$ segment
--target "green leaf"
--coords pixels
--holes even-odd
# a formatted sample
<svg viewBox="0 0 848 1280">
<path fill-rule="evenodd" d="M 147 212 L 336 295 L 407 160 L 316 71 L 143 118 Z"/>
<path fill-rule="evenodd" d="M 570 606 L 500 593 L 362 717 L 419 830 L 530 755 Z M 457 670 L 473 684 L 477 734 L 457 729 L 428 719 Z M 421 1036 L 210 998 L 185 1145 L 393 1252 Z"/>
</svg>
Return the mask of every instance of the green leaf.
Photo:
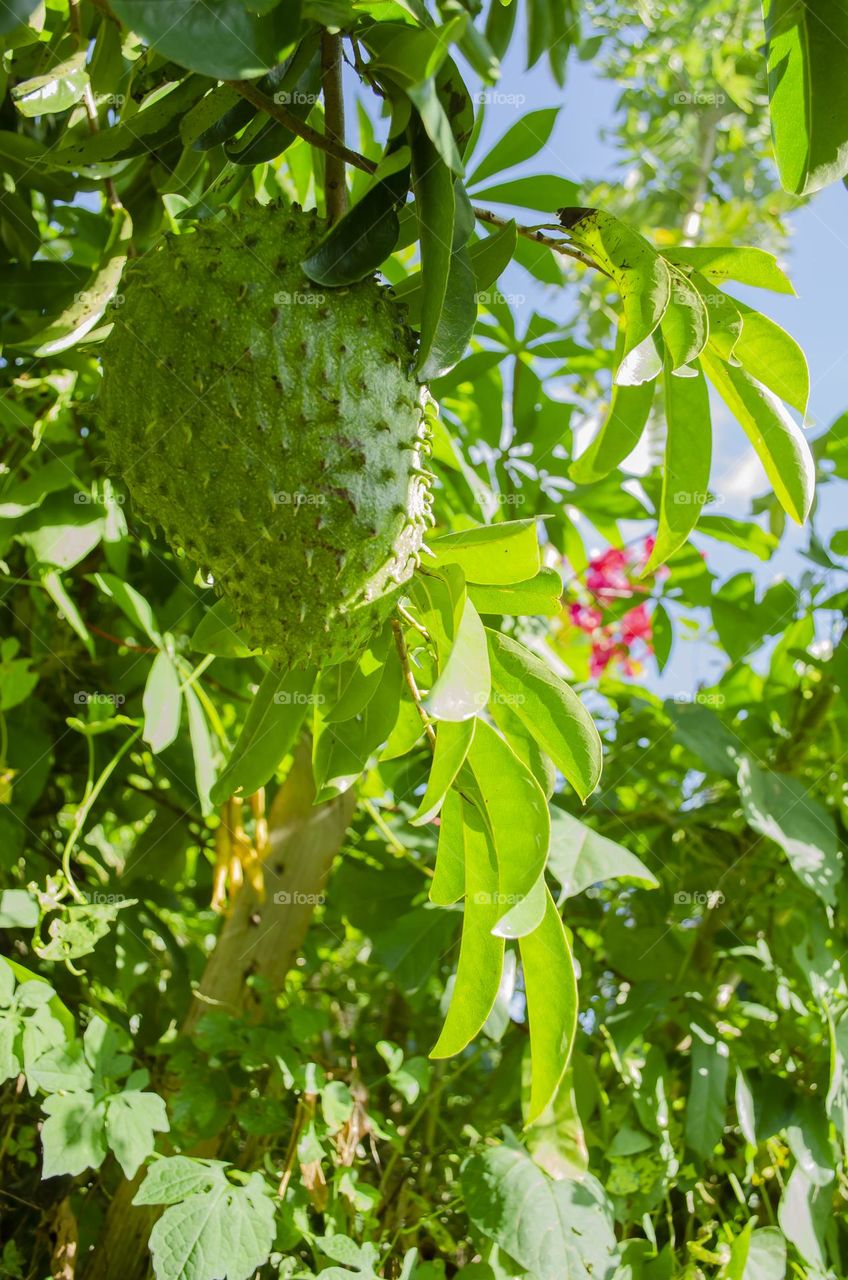
<svg viewBox="0 0 848 1280">
<path fill-rule="evenodd" d="M 535 576 L 541 567 L 541 561 L 535 519 L 527 519 L 477 527 L 431 540 L 430 548 L 438 566 L 453 564 L 459 565 L 469 582 L 496 585 L 506 585 L 523 582 Z"/>
<path fill-rule="evenodd" d="M 475 719 L 471 718 L 456 722 L 445 720 L 437 727 L 433 760 L 426 790 L 415 816 L 410 820 L 412 825 L 417 826 L 430 822 L 438 814 L 453 783 L 467 756 L 474 732 Z"/>
<path fill-rule="evenodd" d="M 799 524 L 804 524 L 813 500 L 815 471 L 813 459 L 803 433 L 778 399 L 744 370 L 727 364 L 705 351 L 701 359 L 705 372 L 748 436 L 764 467 L 779 502 L 788 515 Z"/>
<path fill-rule="evenodd" d="M 563 924 L 549 891 L 545 889 L 545 910 L 542 922 L 534 931 L 520 938 L 519 946 L 523 970 L 530 1034 L 532 1077 L 527 1123 L 532 1124 L 545 1110 L 553 1099 L 568 1065 L 577 1025 L 578 995 L 572 955 Z"/>
<path fill-rule="evenodd" d="M 661 331 L 672 369 L 677 370 L 697 359 L 706 344 L 709 334 L 709 321 L 707 308 L 699 292 L 684 273 L 670 266 L 671 292 L 669 303 L 661 322 Z"/>
<path fill-rule="evenodd" d="M 465 874 L 464 878 L 465 902 L 459 960 L 450 1006 L 441 1034 L 430 1054 L 432 1058 L 450 1057 L 462 1051 L 483 1027 L 497 998 L 504 958 L 504 940 L 492 932 L 504 910 L 498 891 L 498 867 L 490 837 L 480 816 L 473 806 L 461 800 Z"/>
<path fill-rule="evenodd" d="M 145 1091 L 129 1090 L 109 1097 L 106 1103 L 106 1134 L 109 1146 L 114 1153 L 127 1179 L 133 1179 L 138 1170 L 155 1149 L 155 1132 L 168 1132 L 169 1126 L 165 1101 L 157 1094 Z"/>
<path fill-rule="evenodd" d="M 133 1201 L 134 1205 L 165 1204 L 169 1206 L 156 1222 L 148 1242 L 157 1280 L 214 1280 L 215 1276 L 232 1280 L 248 1280 L 269 1258 L 275 1234 L 275 1205 L 270 1189 L 260 1173 L 242 1174 L 238 1183 L 227 1177 L 228 1166 L 222 1162 L 191 1160 L 185 1157 L 172 1157 L 154 1162 Z"/>
<path fill-rule="evenodd" d="M 195 781 L 201 811 L 205 817 L 212 812 L 214 805 L 210 794 L 215 784 L 216 776 L 211 735 L 202 703 L 191 685 L 187 685 L 184 692 L 188 717 L 189 732 L 194 763 Z"/>
<path fill-rule="evenodd" d="M 570 466 L 569 475 L 577 484 L 590 484 L 607 476 L 629 456 L 640 440 L 649 417 L 655 393 L 655 381 L 647 381 L 633 386 L 614 385 L 609 409 L 596 435 L 586 450 Z"/>
<path fill-rule="evenodd" d="M 484 180 L 531 158 L 545 146 L 554 128 L 560 108 L 547 108 L 529 112 L 513 124 L 476 167 L 466 183 L 469 187 L 477 185 Z"/>
<path fill-rule="evenodd" d="M 0 36 L 5 36 L 14 32 L 17 28 L 26 24 L 32 15 L 39 8 L 39 0 L 6 0 L 0 11 Z"/>
<path fill-rule="evenodd" d="M 551 846 L 548 868 L 561 886 L 565 898 L 573 897 L 595 884 L 610 880 L 632 881 L 644 888 L 658 888 L 658 881 L 637 857 L 623 846 L 605 837 L 560 808 L 551 808 Z"/>
<path fill-rule="evenodd" d="M 267 783 L 282 760 L 293 746 L 310 706 L 315 677 L 315 669 L 295 670 L 286 674 L 272 668 L 266 672 L 247 714 L 242 730 L 229 758 L 211 790 L 210 799 L 214 805 L 221 805 L 233 794 L 250 795 Z"/>
<path fill-rule="evenodd" d="M 517 233 L 514 221 L 510 221 L 492 233 L 488 234 L 469 246 L 469 258 L 475 278 L 478 293 L 488 290 L 499 277 L 512 259 L 516 247 Z"/>
<path fill-rule="evenodd" d="M 738 781 L 745 819 L 754 830 L 778 844 L 784 851 L 795 873 L 801 881 L 827 904 L 834 905 L 836 901 L 836 888 L 842 878 L 844 865 L 837 834 L 832 817 L 824 807 L 809 794 L 801 781 L 790 776 L 761 769 L 746 756 L 739 761 Z"/>
<path fill-rule="evenodd" d="M 691 1080 L 686 1109 L 686 1123 L 685 1132 L 687 1145 L 705 1160 L 709 1159 L 721 1137 L 725 1124 L 726 1093 L 729 1059 L 727 1046 L 712 1033 L 693 1023 L 690 1028 L 692 1033 Z"/>
<path fill-rule="evenodd" d="M 377 181 L 345 216 L 335 223 L 302 265 L 305 273 L 313 282 L 332 287 L 351 284 L 373 273 L 393 251 L 397 242 L 399 229 L 397 207 L 404 199 L 408 183 L 408 169 L 384 181 Z"/>
<path fill-rule="evenodd" d="M 194 650 L 223 657 L 240 658 L 251 656 L 255 651 L 251 650 L 239 631 L 235 616 L 229 604 L 224 599 L 216 601 L 206 612 L 191 636 L 190 644 Z"/>
<path fill-rule="evenodd" d="M 665 670 L 671 652 L 674 636 L 670 617 L 665 607 L 658 601 L 655 605 L 651 617 L 652 642 L 658 669 L 661 673 Z"/>
<path fill-rule="evenodd" d="M 88 1168 L 98 1169 L 106 1155 L 104 1108 L 102 1103 L 95 1103 L 94 1097 L 88 1093 L 56 1093 L 46 1098 L 42 1105 L 47 1118 L 40 1129 L 44 1156 L 42 1174 L 44 1179 L 62 1175 L 77 1176 Z"/>
<path fill-rule="evenodd" d="M 497 586 L 473 583 L 467 583 L 468 596 L 480 614 L 493 614 L 517 616 L 557 616 L 561 610 L 562 580 L 556 569 L 544 567 L 534 577 L 525 581 Z"/>
<path fill-rule="evenodd" d="M 418 357 L 418 368 L 426 368 L 431 353 L 445 304 L 451 263 L 456 207 L 453 174 L 441 159 L 432 143 L 423 131 L 419 131 L 412 142 L 412 180 L 418 220 L 422 267 L 423 295 L 421 306 L 421 335 Z"/>
<path fill-rule="evenodd" d="M 491 1240 L 535 1280 L 561 1280 L 566 1277 L 584 1280 L 590 1275 L 597 1280 L 609 1280 L 616 1270 L 618 1248 L 614 1232 L 612 1208 L 599 1182 L 589 1174 L 580 1180 L 549 1178 L 521 1148 L 503 1145 L 489 1148 L 471 1156 L 462 1170 L 462 1188 L 467 1214 L 478 1231 Z"/>
<path fill-rule="evenodd" d="M 449 372 L 462 357 L 471 338 L 477 316 L 477 288 L 469 252 L 464 246 L 452 253 L 444 303 L 428 355 L 418 366 L 419 377 L 425 381 L 433 380 Z"/>
<path fill-rule="evenodd" d="M 110 300 L 117 288 L 123 272 L 132 231 L 132 223 L 126 211 L 121 209 L 113 213 L 111 230 L 100 264 L 87 283 L 85 289 L 77 293 L 72 304 L 40 331 L 19 345 L 41 358 L 61 353 L 77 343 L 90 332 L 102 317 Z"/>
<path fill-rule="evenodd" d="M 517 178 L 474 193 L 474 200 L 490 203 L 502 203 L 549 213 L 563 206 L 572 206 L 579 197 L 579 187 L 575 183 L 556 175 L 542 175 L 533 177 Z"/>
<path fill-rule="evenodd" d="M 86 51 L 82 50 L 56 65 L 48 72 L 18 83 L 12 89 L 12 98 L 18 111 L 25 117 L 33 117 L 64 112 L 80 100 L 88 85 L 88 76 L 86 68 Z"/>
<path fill-rule="evenodd" d="M 164 643 L 152 608 L 142 594 L 118 577 L 107 573 L 98 573 L 92 578 L 95 583 L 117 606 L 124 615 L 138 630 L 138 634 L 146 636 L 157 648 Z"/>
<path fill-rule="evenodd" d="M 493 682 L 498 697 L 507 703 L 584 801 L 598 785 L 602 767 L 602 745 L 593 720 L 571 688 L 540 658 L 518 642 L 498 632 L 487 630 Z"/>
<path fill-rule="evenodd" d="M 761 560 L 766 561 L 770 558 L 779 545 L 779 540 L 774 534 L 751 522 L 735 520 L 729 516 L 701 516 L 698 527 L 698 532 L 719 541 L 727 542 L 754 555 Z"/>
<path fill-rule="evenodd" d="M 593 258 L 613 279 L 621 295 L 624 327 L 623 360 L 652 334 L 659 324 L 670 301 L 671 281 L 669 268 L 647 240 L 611 215 L 597 209 L 568 208 L 560 210 L 560 219 L 571 240 Z"/>
<path fill-rule="evenodd" d="M 793 286 L 773 255 L 762 249 L 742 246 L 681 246 L 665 252 L 665 256 L 672 263 L 697 272 L 711 282 L 721 284 L 729 280 L 779 293 L 795 294 Z"/>
<path fill-rule="evenodd" d="M 25 889 L 5 889 L 0 892 L 0 928 L 33 928 L 37 925 L 40 915 L 37 900 Z M 7 968 L 3 974 L 4 980 L 8 981 L 12 973 Z"/>
<path fill-rule="evenodd" d="M 754 1228 L 754 1220 L 750 1220 L 731 1244 L 730 1258 L 720 1272 L 719 1280 L 784 1280 L 787 1262 L 787 1246 L 782 1232 L 776 1227 Z"/>
<path fill-rule="evenodd" d="M 441 812 L 435 871 L 430 885 L 429 898 L 435 905 L 451 906 L 461 898 L 465 890 L 464 813 L 465 802 L 455 790 L 447 792 Z"/>
<path fill-rule="evenodd" d="M 733 350 L 735 358 L 751 376 L 804 415 L 807 409 L 810 389 L 809 369 L 802 349 L 789 334 L 773 321 L 737 300 L 733 303 L 743 318 L 742 330 Z"/>
<path fill-rule="evenodd" d="M 652 573 L 664 563 L 685 543 L 696 524 L 703 506 L 709 501 L 709 483 L 711 466 L 712 436 L 708 385 L 700 366 L 695 377 L 676 377 L 667 365 L 664 376 L 665 398 L 666 438 L 659 517 L 655 545 L 642 574 Z"/>
<path fill-rule="evenodd" d="M 259 6 L 249 6 L 236 0 L 218 0 L 214 7 L 197 5 L 194 0 L 170 0 L 165 10 L 159 0 L 114 0 L 113 11 L 120 20 L 164 57 L 217 80 L 255 78 L 278 62 L 291 48 L 299 32 L 300 4 L 295 0 L 277 5 L 268 12 L 259 12 Z"/>
<path fill-rule="evenodd" d="M 550 818 L 545 796 L 532 774 L 502 737 L 485 721 L 479 719 L 469 753 L 468 760 L 489 825 L 497 856 L 499 873 L 499 891 L 502 903 L 511 906 L 521 903 L 532 891 L 544 869 L 550 844 Z"/>
<path fill-rule="evenodd" d="M 487 705 L 491 689 L 491 681 L 485 631 L 476 610 L 467 596 L 463 604 L 462 611 L 447 661 L 440 665 L 440 673 L 426 700 L 426 709 L 433 718 L 440 721 L 463 721 L 480 715 Z"/>
<path fill-rule="evenodd" d="M 393 647 L 387 655 L 378 687 L 358 715 L 339 724 L 325 720 L 320 703 L 316 709 L 313 744 L 313 769 L 318 803 L 349 790 L 363 771 L 371 758 L 388 738 L 398 717 L 403 677 L 402 669 L 396 652 Z"/>
<path fill-rule="evenodd" d="M 782 186 L 795 195 L 809 195 L 848 174 L 848 86 L 846 82 L 844 50 L 848 44 L 848 14 L 841 0 L 820 0 L 815 4 L 790 0 L 764 0 L 763 8 L 766 31 L 768 78 L 772 135 Z"/>
<path fill-rule="evenodd" d="M 151 666 L 146 683 L 143 697 L 144 725 L 143 737 L 155 754 L 165 749 L 175 740 L 179 732 L 182 699 L 180 678 L 173 661 L 165 651 L 159 651 Z"/>
</svg>

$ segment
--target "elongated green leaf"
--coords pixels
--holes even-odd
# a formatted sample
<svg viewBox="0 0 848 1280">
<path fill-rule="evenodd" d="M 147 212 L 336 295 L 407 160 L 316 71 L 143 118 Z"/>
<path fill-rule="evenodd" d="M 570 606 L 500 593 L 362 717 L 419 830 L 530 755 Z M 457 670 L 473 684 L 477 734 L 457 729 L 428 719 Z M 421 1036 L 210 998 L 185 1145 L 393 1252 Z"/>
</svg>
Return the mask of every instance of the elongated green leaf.
<svg viewBox="0 0 848 1280">
<path fill-rule="evenodd" d="M 693 269 L 711 282 L 720 284 L 730 280 L 780 293 L 794 294 L 794 288 L 773 255 L 759 248 L 739 246 L 680 246 L 663 254 L 670 262 L 689 270 Z"/>
<path fill-rule="evenodd" d="M 408 170 L 384 180 L 376 182 L 344 217 L 332 227 L 312 253 L 302 264 L 305 273 L 313 282 L 331 287 L 352 284 L 375 271 L 392 252 L 397 241 L 399 228 L 397 209 L 405 194 L 408 183 Z"/>
<path fill-rule="evenodd" d="M 456 206 L 453 174 L 441 159 L 432 143 L 423 131 L 418 132 L 412 146 L 412 180 L 418 219 L 422 266 L 423 292 L 421 308 L 421 337 L 418 358 L 419 366 L 426 366 L 431 353 L 445 303 L 448 279 L 450 273 Z"/>
<path fill-rule="evenodd" d="M 469 258 L 474 275 L 478 292 L 487 290 L 497 280 L 511 260 L 515 250 L 517 236 L 515 223 L 510 220 L 507 224 L 469 246 Z"/>
<path fill-rule="evenodd" d="M 194 0 L 170 0 L 165 8 L 159 0 L 114 0 L 113 11 L 128 28 L 144 38 L 158 53 L 190 69 L 220 80 L 256 77 L 279 61 L 290 49 L 299 31 L 300 6 L 297 0 L 277 5 L 268 11 L 266 6 L 254 5 L 250 7 L 235 0 L 218 0 L 215 6 L 197 5 Z"/>
<path fill-rule="evenodd" d="M 706 306 L 708 315 L 710 329 L 708 346 L 723 359 L 729 361 L 734 357 L 735 348 L 742 333 L 742 318 L 739 304 L 714 286 L 703 276 L 693 270 L 690 278 L 697 287 Z"/>
<path fill-rule="evenodd" d="M 246 717 L 244 725 L 234 748 L 211 793 L 212 803 L 221 804 L 233 794 L 251 795 L 268 781 L 283 758 L 291 750 L 310 705 L 310 696 L 315 680 L 315 670 L 297 670 L 284 675 L 270 668 L 264 676 Z"/>
<path fill-rule="evenodd" d="M 848 45 L 848 11 L 840 0 L 817 0 L 816 4 L 794 0 L 764 0 L 772 137 L 782 185 L 793 194 L 808 195 L 848 174 L 848 82 L 845 75 L 845 49 Z"/>
<path fill-rule="evenodd" d="M 655 382 L 649 381 L 633 386 L 614 385 L 610 406 L 598 432 L 587 449 L 571 465 L 568 473 L 577 484 L 590 484 L 605 477 L 625 460 L 639 442 L 648 420 L 655 393 Z"/>
<path fill-rule="evenodd" d="M 801 430 L 777 398 L 742 369 L 727 364 L 705 351 L 702 360 L 705 372 L 744 429 L 760 459 L 781 505 L 790 517 L 801 525 L 806 520 L 813 499 L 815 470 L 809 447 Z"/>
<path fill-rule="evenodd" d="M 772 320 L 736 300 L 735 305 L 742 317 L 742 330 L 734 349 L 734 356 L 750 375 L 802 414 L 806 413 L 810 389 L 809 371 L 805 355 L 800 347 L 790 335 Z"/>
<path fill-rule="evenodd" d="M 86 53 L 84 49 L 54 66 L 50 71 L 28 80 L 19 82 L 12 90 L 12 97 L 18 112 L 27 117 L 32 117 L 64 112 L 80 100 L 88 84 L 88 75 L 86 69 Z"/>
<path fill-rule="evenodd" d="M 150 668 L 143 696 L 144 724 L 143 737 L 155 754 L 162 751 L 174 741 L 179 732 L 182 699 L 179 675 L 171 658 L 165 651 L 159 651 Z"/>
<path fill-rule="evenodd" d="M 153 611 L 147 600 L 134 588 L 115 575 L 106 573 L 94 575 L 93 580 L 99 588 L 109 596 L 133 625 L 157 647 L 161 646 L 163 642 Z"/>
<path fill-rule="evenodd" d="M 540 658 L 518 642 L 498 632 L 488 630 L 487 635 L 494 687 L 497 695 L 507 703 L 554 762 L 584 801 L 597 785 L 602 767 L 602 746 L 594 722 L 573 690 Z"/>
<path fill-rule="evenodd" d="M 474 193 L 475 200 L 488 203 L 504 203 L 518 207 L 548 212 L 560 207 L 573 205 L 580 193 L 577 184 L 556 175 L 543 175 L 538 177 L 517 178 Z"/>
<path fill-rule="evenodd" d="M 745 521 L 736 520 L 730 517 L 709 515 L 700 517 L 698 531 L 716 540 L 729 543 L 756 556 L 761 560 L 768 560 L 780 544 L 775 535 L 755 524 Z"/>
<path fill-rule="evenodd" d="M 39 6 L 39 0 L 6 0 L 0 11 L 0 36 L 7 36 L 26 23 Z"/>
<path fill-rule="evenodd" d="M 532 1081 L 527 1123 L 532 1124 L 542 1113 L 552 1100 L 568 1065 L 576 1030 L 578 1001 L 573 959 L 564 927 L 550 893 L 546 889 L 546 906 L 542 924 L 519 941 L 530 1030 Z"/>
<path fill-rule="evenodd" d="M 712 435 L 708 386 L 700 366 L 695 377 L 677 378 L 668 367 L 664 375 L 665 393 L 665 411 L 667 428 L 658 529 L 653 550 L 643 572 L 650 573 L 665 562 L 688 538 L 709 498 L 709 485 L 712 445 Z"/>
<path fill-rule="evenodd" d="M 213 755 L 213 744 L 205 712 L 198 696 L 189 684 L 184 691 L 193 756 L 196 787 L 202 813 L 206 817 L 213 811 L 214 805 L 211 794 L 215 785 L 216 771 Z"/>
<path fill-rule="evenodd" d="M 477 315 L 477 287 L 468 249 L 463 247 L 453 253 L 450 260 L 450 268 L 444 302 L 430 350 L 426 358 L 419 363 L 419 376 L 426 381 L 440 377 L 449 372 L 462 357 L 471 338 Z"/>
<path fill-rule="evenodd" d="M 836 888 L 843 875 L 844 862 L 832 817 L 796 778 L 762 769 L 744 756 L 739 763 L 738 779 L 743 811 L 750 826 L 760 834 L 774 841 L 783 849 L 794 872 L 804 884 L 826 903 L 834 905 Z"/>
<path fill-rule="evenodd" d="M 480 720 L 476 726 L 474 738 L 469 751 L 468 760 L 490 826 L 498 861 L 502 916 L 508 908 L 523 901 L 532 890 L 545 866 L 550 842 L 550 818 L 545 796 L 532 774 L 507 743 L 487 722 Z"/>
<path fill-rule="evenodd" d="M 449 1010 L 440 1037 L 429 1055 L 433 1058 L 444 1058 L 459 1053 L 479 1033 L 490 1013 L 497 997 L 504 960 L 504 940 L 491 933 L 502 911 L 498 891 L 498 870 L 494 851 L 483 821 L 472 806 L 462 800 L 465 861 L 465 904 L 459 961 Z"/>
<path fill-rule="evenodd" d="M 544 567 L 528 581 L 496 586 L 473 583 L 467 584 L 468 595 L 480 614 L 492 614 L 538 616 L 556 616 L 561 609 L 562 579 L 555 569 Z"/>
<path fill-rule="evenodd" d="M 529 159 L 545 146 L 553 130 L 560 108 L 547 108 L 529 112 L 513 124 L 476 167 L 468 180 L 469 187 L 476 185 L 488 178 Z"/>
<path fill-rule="evenodd" d="M 410 820 L 412 825 L 422 825 L 431 821 L 439 812 L 454 780 L 465 761 L 474 734 L 475 718 L 457 722 L 444 721 L 438 725 L 433 761 L 426 790 L 415 816 Z"/>
<path fill-rule="evenodd" d="M 125 266 L 127 251 L 132 231 L 130 216 L 122 209 L 114 212 L 111 231 L 99 266 L 87 283 L 86 289 L 75 295 L 73 303 L 43 329 L 21 344 L 35 355 L 44 357 L 58 354 L 73 346 L 89 333 L 101 318 L 118 286 Z"/>
<path fill-rule="evenodd" d="M 486 641 L 486 634 L 476 610 L 470 600 L 466 598 L 451 650 L 427 699 L 426 706 L 432 718 L 442 721 L 464 721 L 480 715 L 489 700 L 491 680 Z"/>
<path fill-rule="evenodd" d="M 206 612 L 191 637 L 191 647 L 200 652 L 233 658 L 250 657 L 255 651 L 251 650 L 239 631 L 236 619 L 231 607 L 227 602 L 221 599 L 216 601 Z"/>
<path fill-rule="evenodd" d="M 607 880 L 624 880 L 634 882 L 645 888 L 657 888 L 658 881 L 641 861 L 625 847 L 601 835 L 562 809 L 554 807 L 551 811 L 551 848 L 548 867 L 550 872 L 560 884 L 564 895 L 571 898 L 593 885 Z"/>
<path fill-rule="evenodd" d="M 692 1023 L 691 1081 L 686 1110 L 686 1141 L 691 1148 L 705 1159 L 709 1158 L 721 1136 L 725 1122 L 726 1098 L 729 1057 L 727 1046 L 717 1038 L 717 1033 L 705 1030 Z"/>
<path fill-rule="evenodd" d="M 614 280 L 621 294 L 624 323 L 623 359 L 653 333 L 664 315 L 670 299 L 671 283 L 669 268 L 647 240 L 611 215 L 596 209 L 570 208 L 559 210 L 560 220 L 572 241 L 592 257 Z"/>
<path fill-rule="evenodd" d="M 464 803 L 456 790 L 449 790 L 442 807 L 435 869 L 429 892 L 430 900 L 437 905 L 451 906 L 461 898 L 465 890 L 464 868 L 465 862 L 463 817 Z"/>
<path fill-rule="evenodd" d="M 479 527 L 431 540 L 430 546 L 438 566 L 458 564 L 469 582 L 497 585 L 505 585 L 522 582 L 535 576 L 541 567 L 541 563 L 535 519 L 526 519 Z"/>
<path fill-rule="evenodd" d="M 670 266 L 671 284 L 671 293 L 668 307 L 661 321 L 662 335 L 673 370 L 689 364 L 699 356 L 709 338 L 709 321 L 707 307 L 700 294 L 684 273 Z"/>
</svg>

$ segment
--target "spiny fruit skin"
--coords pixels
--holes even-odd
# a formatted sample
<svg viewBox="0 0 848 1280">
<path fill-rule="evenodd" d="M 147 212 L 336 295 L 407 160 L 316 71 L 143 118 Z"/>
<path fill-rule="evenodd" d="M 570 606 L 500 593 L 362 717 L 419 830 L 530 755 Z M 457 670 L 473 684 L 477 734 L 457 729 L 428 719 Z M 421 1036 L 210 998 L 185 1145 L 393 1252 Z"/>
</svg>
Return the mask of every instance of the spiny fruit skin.
<svg viewBox="0 0 848 1280">
<path fill-rule="evenodd" d="M 429 517 L 429 479 L 420 455 L 427 450 L 423 392 L 413 374 L 414 341 L 388 291 L 372 279 L 346 289 L 319 290 L 299 268 L 324 229 L 315 214 L 282 207 L 257 205 L 168 240 L 131 267 L 123 305 L 104 349 L 100 417 L 114 467 L 126 482 L 136 507 L 205 570 L 231 605 L 248 640 L 284 665 L 341 662 L 359 651 L 387 616 L 400 586 L 413 574 Z"/>
</svg>

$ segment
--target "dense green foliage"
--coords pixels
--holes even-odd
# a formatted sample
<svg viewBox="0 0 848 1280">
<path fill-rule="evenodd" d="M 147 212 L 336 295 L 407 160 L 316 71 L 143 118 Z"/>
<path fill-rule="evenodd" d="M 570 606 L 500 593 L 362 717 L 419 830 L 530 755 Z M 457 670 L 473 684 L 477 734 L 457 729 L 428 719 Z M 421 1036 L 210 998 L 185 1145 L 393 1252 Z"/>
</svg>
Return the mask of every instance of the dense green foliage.
<svg viewBox="0 0 848 1280">
<path fill-rule="evenodd" d="M 848 480 L 848 418 L 807 442 L 808 368 L 799 346 L 768 315 L 768 294 L 793 292 L 782 264 L 790 209 L 848 169 L 842 6 L 781 4 L 578 5 L 562 0 L 426 5 L 417 0 L 13 2 L 3 9 L 2 382 L 0 732 L 0 1044 L 1 1271 L 13 1277 L 245 1280 L 252 1276 L 494 1280 L 816 1279 L 847 1274 L 848 1040 L 844 864 L 848 651 L 842 638 L 844 533 L 817 527 L 814 488 Z M 523 111 L 498 68 L 519 46 L 559 100 L 576 57 L 623 85 L 612 136 L 626 173 L 619 184 L 567 177 L 542 163 L 558 107 Z M 769 481 L 745 520 L 719 513 L 713 431 L 729 412 Z M 655 689 L 688 639 L 717 656 L 716 680 L 660 697 Z M 808 525 L 807 566 L 796 582 L 768 574 L 788 518 Z M 390 560 L 391 589 L 361 625 L 343 612 L 363 599 Z M 494 144 L 484 140 L 501 94 L 509 112 Z M 728 545 L 745 553 L 740 573 L 717 568 Z M 350 121 L 340 111 L 341 56 Z"/>
</svg>

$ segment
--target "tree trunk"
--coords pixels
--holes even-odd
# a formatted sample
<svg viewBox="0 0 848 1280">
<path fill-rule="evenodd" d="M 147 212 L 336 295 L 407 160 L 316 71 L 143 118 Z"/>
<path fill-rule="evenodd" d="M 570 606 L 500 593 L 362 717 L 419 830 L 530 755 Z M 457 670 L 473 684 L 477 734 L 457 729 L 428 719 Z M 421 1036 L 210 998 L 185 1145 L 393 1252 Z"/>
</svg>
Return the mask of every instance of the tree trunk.
<svg viewBox="0 0 848 1280">
<path fill-rule="evenodd" d="M 250 1015 L 250 991 L 246 984 L 249 976 L 258 975 L 275 987 L 281 987 L 302 943 L 333 862 L 340 848 L 355 805 L 352 792 L 316 807 L 308 742 L 299 746 L 291 772 L 276 797 L 269 816 L 270 852 L 264 864 L 265 900 L 245 881 L 226 919 L 183 1024 L 182 1034 L 191 1035 L 203 1013 L 214 1007 Z M 148 1239 L 158 1214 L 155 1207 L 132 1207 L 132 1201 L 143 1175 L 121 1183 L 112 1199 L 101 1234 L 84 1272 L 86 1280 L 143 1280 L 149 1273 Z M 203 1143 L 203 1157 L 215 1156 L 216 1142 Z"/>
</svg>

